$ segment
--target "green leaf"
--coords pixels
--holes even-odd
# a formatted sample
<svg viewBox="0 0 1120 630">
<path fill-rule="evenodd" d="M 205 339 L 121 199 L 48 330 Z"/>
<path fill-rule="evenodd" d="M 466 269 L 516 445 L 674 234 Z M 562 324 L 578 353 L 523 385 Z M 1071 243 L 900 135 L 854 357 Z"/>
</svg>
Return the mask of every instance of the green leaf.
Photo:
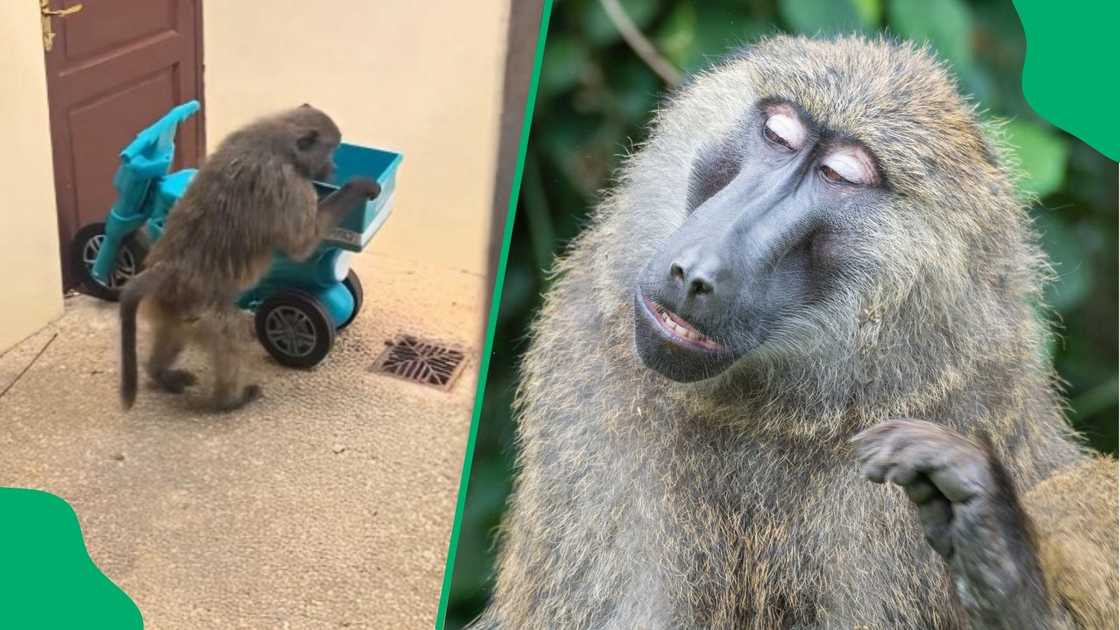
<svg viewBox="0 0 1120 630">
<path fill-rule="evenodd" d="M 664 55 L 678 66 L 682 66 L 684 61 L 692 55 L 696 45 L 696 27 L 697 17 L 696 10 L 691 3 L 678 3 L 667 17 L 655 36 L 655 40 Z"/>
<path fill-rule="evenodd" d="M 678 3 L 654 35 L 653 40 L 663 55 L 686 73 L 697 71 L 727 53 L 734 47 L 752 41 L 769 30 L 768 25 L 756 20 L 735 19 L 722 12 L 698 10 L 693 3 Z"/>
<path fill-rule="evenodd" d="M 581 154 L 594 139 L 602 126 L 602 117 L 597 115 L 583 115 L 566 108 L 558 108 L 556 115 L 546 124 L 532 130 L 535 147 L 555 163 L 561 163 Z"/>
<path fill-rule="evenodd" d="M 997 108 L 999 99 L 990 76 L 984 68 L 977 64 L 963 69 L 958 73 L 958 87 L 961 92 L 977 103 L 982 103 L 987 108 Z"/>
<path fill-rule="evenodd" d="M 502 303 L 499 315 L 499 322 L 505 323 L 513 319 L 529 305 L 534 297 L 533 292 L 535 288 L 533 274 L 535 269 L 530 265 L 522 264 L 508 267 L 501 299 Z"/>
<path fill-rule="evenodd" d="M 872 28 L 878 28 L 881 22 L 883 11 L 882 0 L 853 0 L 854 5 L 862 23 L 867 27 Z"/>
<path fill-rule="evenodd" d="M 869 23 L 862 15 L 854 0 L 782 0 L 779 5 L 779 11 L 783 20 L 795 31 L 810 35 L 826 35 L 850 33 L 856 31 L 866 30 Z"/>
<path fill-rule="evenodd" d="M 967 67 L 973 60 L 972 38 L 973 24 L 970 9 L 960 0 L 891 0 L 889 7 L 889 25 L 892 31 L 905 38 L 919 42 L 927 41 L 952 65 L 958 69 Z"/>
<path fill-rule="evenodd" d="M 661 81 L 643 62 L 635 57 L 627 57 L 609 65 L 605 68 L 607 84 L 614 86 L 609 95 L 617 112 L 623 116 L 627 124 L 640 124 L 647 118 L 655 106 L 663 88 Z"/>
<path fill-rule="evenodd" d="M 1117 405 L 1117 395 L 1120 388 L 1116 374 L 1114 372 L 1111 377 L 1093 388 L 1070 401 L 1075 417 L 1079 419 L 1102 412 Z"/>
<path fill-rule="evenodd" d="M 542 100 L 572 88 L 578 83 L 590 61 L 590 56 L 586 46 L 569 35 L 557 34 L 549 37 L 542 62 L 539 83 Z"/>
<path fill-rule="evenodd" d="M 589 42 L 599 48 L 613 43 L 621 38 L 620 32 L 604 10 L 599 0 L 590 0 L 585 4 L 581 17 L 581 27 Z M 620 4 L 630 19 L 638 28 L 643 30 L 648 27 L 656 16 L 659 6 L 657 0 L 620 0 Z"/>
<path fill-rule="evenodd" d="M 1061 188 L 1064 180 L 1070 148 L 1065 140 L 1049 129 L 1026 121 L 1017 120 L 1006 124 L 1007 139 L 1014 151 L 1026 178 L 1021 185 L 1025 191 L 1042 197 Z"/>
<path fill-rule="evenodd" d="M 1035 218 L 1036 225 L 1041 233 L 1043 246 L 1050 258 L 1058 279 L 1047 288 L 1046 301 L 1049 306 L 1062 313 L 1068 313 L 1083 302 L 1091 291 L 1093 282 L 1090 268 L 1084 254 L 1084 249 L 1077 235 L 1059 220 L 1055 212 L 1039 212 Z"/>
</svg>

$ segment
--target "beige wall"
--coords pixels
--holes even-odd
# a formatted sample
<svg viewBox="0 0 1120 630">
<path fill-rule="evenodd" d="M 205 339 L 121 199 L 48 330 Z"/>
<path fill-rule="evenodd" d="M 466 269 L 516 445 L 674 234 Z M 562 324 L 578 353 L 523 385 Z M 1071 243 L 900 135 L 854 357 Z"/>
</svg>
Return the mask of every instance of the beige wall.
<svg viewBox="0 0 1120 630">
<path fill-rule="evenodd" d="M 495 170 L 508 0 L 425 0 L 331 1 L 283 0 L 268 2 L 208 0 L 204 5 L 205 108 L 209 149 L 233 128 L 262 113 L 308 102 L 328 112 L 338 122 L 346 141 L 390 149 L 404 153 L 393 214 L 369 249 L 403 258 L 433 261 L 442 266 L 484 274 Z"/>
<path fill-rule="evenodd" d="M 0 132 L 8 149 L 0 153 L 0 266 L 3 271 L 3 287 L 0 291 L 0 352 L 6 350 L 62 313 L 62 296 L 56 210 L 44 61 L 37 3 L 28 1 L 0 2 L 0 39 L 4 48 L 0 58 L 0 75 L 4 82 L 0 104 Z"/>
</svg>

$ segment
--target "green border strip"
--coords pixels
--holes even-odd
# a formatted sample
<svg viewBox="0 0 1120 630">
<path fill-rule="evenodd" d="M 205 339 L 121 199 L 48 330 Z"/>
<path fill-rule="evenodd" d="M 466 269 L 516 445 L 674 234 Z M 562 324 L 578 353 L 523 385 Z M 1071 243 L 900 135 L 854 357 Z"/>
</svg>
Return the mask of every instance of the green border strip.
<svg viewBox="0 0 1120 630">
<path fill-rule="evenodd" d="M 516 167 L 513 177 L 513 187 L 509 202 L 503 236 L 503 242 L 497 266 L 485 341 L 481 357 L 473 412 L 460 480 L 455 517 L 450 538 L 435 626 L 436 630 L 444 630 L 459 538 L 466 503 L 476 441 L 499 314 L 517 206 L 519 198 L 533 116 L 538 90 L 542 62 L 554 0 L 544 0 L 536 45 L 534 65 L 527 95 Z"/>
</svg>

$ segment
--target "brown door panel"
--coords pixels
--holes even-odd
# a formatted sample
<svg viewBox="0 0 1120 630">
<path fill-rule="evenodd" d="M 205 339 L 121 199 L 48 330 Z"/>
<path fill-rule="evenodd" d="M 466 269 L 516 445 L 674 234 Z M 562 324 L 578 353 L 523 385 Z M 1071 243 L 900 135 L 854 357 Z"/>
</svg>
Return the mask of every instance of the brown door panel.
<svg viewBox="0 0 1120 630">
<path fill-rule="evenodd" d="M 46 55 L 56 192 L 65 286 L 73 286 L 68 258 L 69 242 L 81 225 L 102 220 L 116 198 L 111 179 L 118 165 L 118 152 L 141 130 L 176 104 L 201 97 L 201 0 L 85 0 L 81 12 L 53 20 L 54 46 Z M 200 113 L 178 129 L 176 168 L 197 165 L 204 149 L 202 117 Z M 53 9 L 63 9 L 78 2 L 54 0 Z"/>
</svg>

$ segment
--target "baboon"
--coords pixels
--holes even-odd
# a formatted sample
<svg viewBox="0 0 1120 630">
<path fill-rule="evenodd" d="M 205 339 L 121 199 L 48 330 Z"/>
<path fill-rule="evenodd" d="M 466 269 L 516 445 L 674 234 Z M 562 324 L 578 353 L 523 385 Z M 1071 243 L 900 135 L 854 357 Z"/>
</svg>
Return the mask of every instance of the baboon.
<svg viewBox="0 0 1120 630">
<path fill-rule="evenodd" d="M 929 49 L 887 39 L 773 37 L 735 53 L 670 96 L 653 119 L 649 140 L 625 160 L 615 186 L 598 205 L 588 226 L 554 265 L 555 279 L 533 324 L 515 401 L 518 452 L 514 490 L 502 525 L 495 591 L 474 628 L 751 628 L 1115 628 L 1117 613 L 1117 488 L 1114 461 L 1088 453 L 1067 427 L 1055 376 L 1044 349 L 1049 327 L 1040 292 L 1050 274 L 996 126 L 982 120 Z"/>
<path fill-rule="evenodd" d="M 306 103 L 294 109 L 261 118 L 230 134 L 205 161 L 169 214 L 162 237 L 156 241 L 145 261 L 145 270 L 126 285 L 121 297 L 122 363 L 121 399 L 126 410 L 133 405 L 137 390 L 136 315 L 141 302 L 154 330 L 153 347 L 145 368 L 154 382 L 165 391 L 180 393 L 197 381 L 193 373 L 173 367 L 189 339 L 207 351 L 213 371 L 214 384 L 210 404 L 216 410 L 236 410 L 261 394 L 259 384 L 242 384 L 240 355 L 236 349 L 240 317 L 234 303 L 239 294 L 256 284 L 267 270 L 277 250 L 298 262 L 310 256 L 323 238 L 358 203 L 381 194 L 376 180 L 355 177 L 320 202 L 312 180 L 327 181 L 333 174 L 333 154 L 341 140 L 341 132 L 329 116 Z"/>
</svg>

